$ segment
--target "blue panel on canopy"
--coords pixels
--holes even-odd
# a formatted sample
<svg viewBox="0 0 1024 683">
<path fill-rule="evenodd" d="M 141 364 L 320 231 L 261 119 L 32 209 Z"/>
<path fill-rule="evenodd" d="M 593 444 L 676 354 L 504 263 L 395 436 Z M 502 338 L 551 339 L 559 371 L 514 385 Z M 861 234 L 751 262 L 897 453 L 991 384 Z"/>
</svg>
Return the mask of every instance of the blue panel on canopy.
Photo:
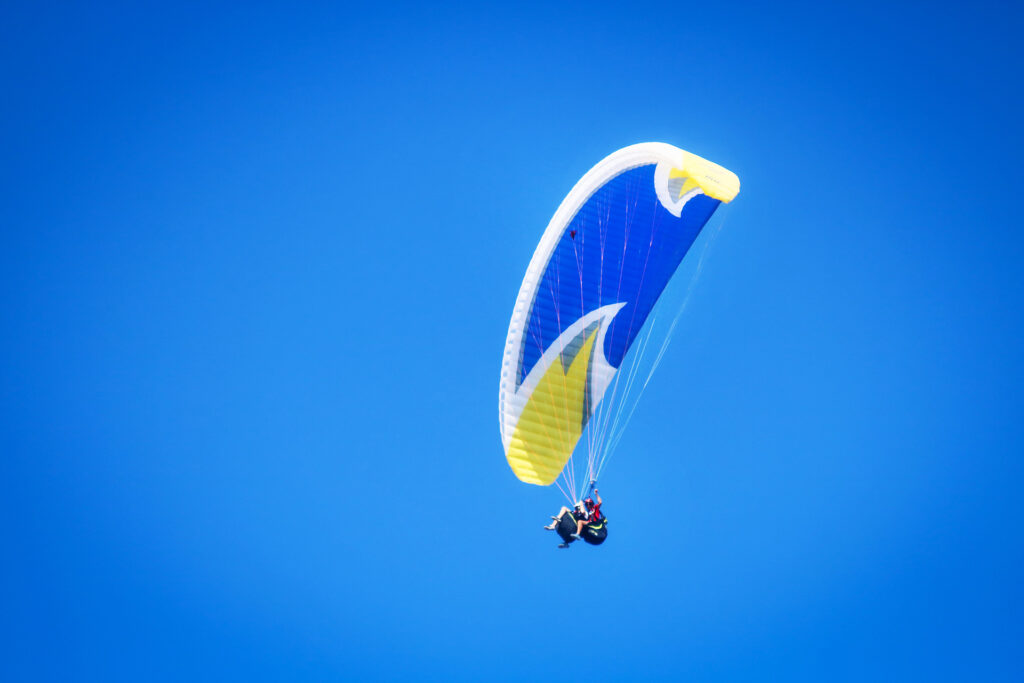
<svg viewBox="0 0 1024 683">
<path fill-rule="evenodd" d="M 610 180 L 589 198 L 566 227 L 547 265 L 531 305 L 516 381 L 518 386 L 538 361 L 542 354 L 568 327 L 588 313 L 608 304 L 626 302 L 610 325 L 605 340 L 604 353 L 612 367 L 618 367 L 661 293 L 699 233 L 720 202 L 703 194 L 698 194 L 686 202 L 678 218 L 666 209 L 657 198 L 654 181 L 655 164 L 631 169 Z"/>
</svg>

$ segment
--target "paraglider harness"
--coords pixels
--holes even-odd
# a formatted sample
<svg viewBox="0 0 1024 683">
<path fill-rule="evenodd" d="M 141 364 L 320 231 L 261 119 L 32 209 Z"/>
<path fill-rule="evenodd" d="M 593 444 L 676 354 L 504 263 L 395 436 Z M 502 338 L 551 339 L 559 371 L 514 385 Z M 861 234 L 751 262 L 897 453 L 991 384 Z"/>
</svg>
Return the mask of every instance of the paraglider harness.
<svg viewBox="0 0 1024 683">
<path fill-rule="evenodd" d="M 583 540 L 587 543 L 593 545 L 601 545 L 607 537 L 607 519 L 602 513 L 598 519 L 584 525 L 580 533 Z M 558 521 L 556 531 L 565 544 L 570 544 L 576 540 L 572 537 L 576 532 L 577 524 L 579 517 L 577 512 L 573 510 L 565 513 Z"/>
</svg>

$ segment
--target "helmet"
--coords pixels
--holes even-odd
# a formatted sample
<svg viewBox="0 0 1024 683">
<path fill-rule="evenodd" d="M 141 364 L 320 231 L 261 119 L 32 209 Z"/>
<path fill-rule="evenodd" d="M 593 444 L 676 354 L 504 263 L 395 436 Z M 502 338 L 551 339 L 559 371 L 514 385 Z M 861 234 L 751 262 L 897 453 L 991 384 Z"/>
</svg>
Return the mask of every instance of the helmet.
<svg viewBox="0 0 1024 683">
<path fill-rule="evenodd" d="M 575 508 L 585 510 L 586 508 L 583 501 L 577 501 L 575 504 Z"/>
<path fill-rule="evenodd" d="M 583 503 L 588 507 L 593 507 L 594 503 L 593 499 L 588 497 L 588 498 L 584 499 Z"/>
</svg>

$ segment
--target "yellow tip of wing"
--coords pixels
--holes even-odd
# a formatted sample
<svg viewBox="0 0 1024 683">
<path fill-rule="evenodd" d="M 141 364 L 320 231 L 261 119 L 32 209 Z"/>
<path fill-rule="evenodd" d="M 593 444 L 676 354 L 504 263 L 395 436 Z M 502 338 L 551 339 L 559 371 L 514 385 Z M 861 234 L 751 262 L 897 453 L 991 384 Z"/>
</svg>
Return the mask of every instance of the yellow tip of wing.
<svg viewBox="0 0 1024 683">
<path fill-rule="evenodd" d="M 684 151 L 682 168 L 670 171 L 670 177 L 688 176 L 708 196 L 726 203 L 730 202 L 738 194 L 740 187 L 739 179 L 735 174 L 721 166 L 689 152 Z"/>
<path fill-rule="evenodd" d="M 509 464 L 518 478 L 527 483 L 547 486 L 554 482 L 571 455 L 581 435 L 585 420 L 587 381 L 592 350 L 597 334 L 596 328 L 589 335 L 567 370 L 563 370 L 562 362 L 556 359 L 546 371 L 524 407 L 506 453 Z"/>
</svg>

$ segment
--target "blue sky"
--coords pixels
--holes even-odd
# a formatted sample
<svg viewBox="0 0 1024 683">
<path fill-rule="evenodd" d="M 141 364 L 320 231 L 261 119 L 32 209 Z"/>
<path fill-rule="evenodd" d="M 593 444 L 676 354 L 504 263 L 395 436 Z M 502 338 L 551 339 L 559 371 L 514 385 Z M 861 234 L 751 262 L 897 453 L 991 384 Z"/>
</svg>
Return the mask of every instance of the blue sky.
<svg viewBox="0 0 1024 683">
<path fill-rule="evenodd" d="M 4 90 L 0 265 L 0 438 L 4 553 L 5 680 L 61 681 L 302 680 L 1018 680 L 1021 674 L 1022 450 L 1022 239 L 1020 231 L 1021 11 L 1009 7 L 886 3 L 708 6 L 661 3 L 354 8 L 325 5 L 50 5 L 8 9 L 0 47 Z M 601 483 L 612 530 L 605 546 L 558 551 L 541 525 L 561 502 L 557 491 L 520 484 L 505 463 L 497 431 L 497 394 L 502 348 L 518 285 L 545 224 L 573 183 L 594 163 L 621 146 L 651 140 L 670 142 L 735 170 L 742 183 L 668 353 Z"/>
</svg>

